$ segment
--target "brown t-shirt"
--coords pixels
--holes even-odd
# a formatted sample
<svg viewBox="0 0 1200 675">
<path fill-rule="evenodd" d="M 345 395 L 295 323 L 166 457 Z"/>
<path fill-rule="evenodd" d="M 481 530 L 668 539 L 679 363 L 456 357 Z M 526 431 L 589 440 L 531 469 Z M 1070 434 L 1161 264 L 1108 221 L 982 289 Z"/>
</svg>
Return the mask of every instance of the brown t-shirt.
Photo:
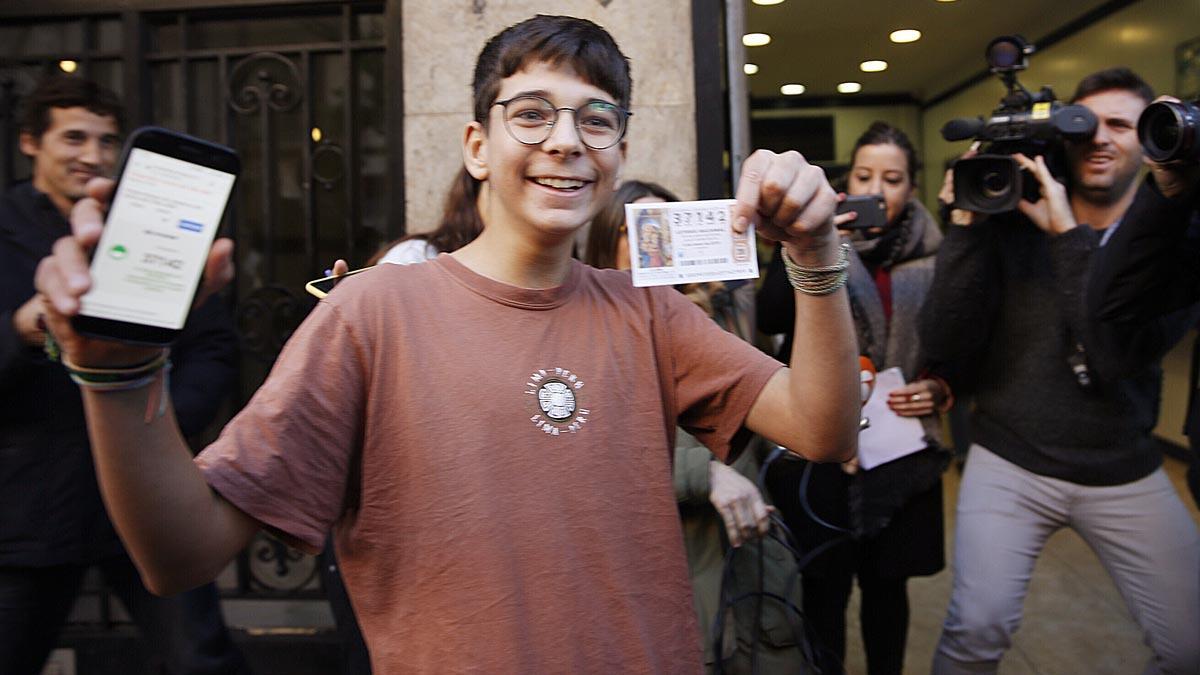
<svg viewBox="0 0 1200 675">
<path fill-rule="evenodd" d="M 290 340 L 264 386 L 197 461 L 212 486 L 237 507 L 310 551 L 318 551 L 332 526 L 343 572 L 377 673 L 420 672 L 573 673 L 578 672 L 700 672 L 701 656 L 672 482 L 668 436 L 675 420 L 723 457 L 761 389 L 781 365 L 720 328 L 672 288 L 634 289 L 627 274 L 573 263 L 566 284 L 547 290 L 522 289 L 489 280 L 444 254 L 430 263 L 406 266 L 385 265 L 347 280 L 318 306 Z"/>
</svg>

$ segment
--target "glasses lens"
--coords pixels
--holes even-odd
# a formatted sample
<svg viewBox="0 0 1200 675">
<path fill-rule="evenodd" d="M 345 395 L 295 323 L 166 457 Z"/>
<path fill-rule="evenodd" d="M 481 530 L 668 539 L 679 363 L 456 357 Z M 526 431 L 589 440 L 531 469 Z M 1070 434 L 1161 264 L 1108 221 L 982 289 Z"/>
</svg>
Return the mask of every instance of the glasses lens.
<svg viewBox="0 0 1200 675">
<path fill-rule="evenodd" d="M 550 129 L 556 117 L 555 108 L 547 101 L 535 96 L 524 96 L 510 100 L 505 108 L 505 121 L 508 128 L 517 140 L 523 143 L 537 144 L 543 141 L 548 137 Z"/>
<path fill-rule="evenodd" d="M 578 110 L 577 117 L 577 123 L 583 143 L 589 147 L 600 149 L 608 147 L 616 143 L 619 139 L 622 131 L 623 121 L 623 116 L 619 108 L 607 102 L 593 101 Z"/>
</svg>

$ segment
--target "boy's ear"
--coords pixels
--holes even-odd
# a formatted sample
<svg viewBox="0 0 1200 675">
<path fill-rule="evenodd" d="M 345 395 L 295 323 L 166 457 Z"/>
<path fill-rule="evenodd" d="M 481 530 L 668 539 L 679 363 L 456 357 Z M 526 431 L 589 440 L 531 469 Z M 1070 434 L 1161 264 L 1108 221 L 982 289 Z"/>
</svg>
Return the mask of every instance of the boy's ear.
<svg viewBox="0 0 1200 675">
<path fill-rule="evenodd" d="M 488 146 L 488 140 L 482 125 L 475 120 L 465 125 L 463 141 L 463 158 L 466 169 L 471 176 L 480 181 L 486 181 L 489 173 L 487 154 Z"/>
</svg>

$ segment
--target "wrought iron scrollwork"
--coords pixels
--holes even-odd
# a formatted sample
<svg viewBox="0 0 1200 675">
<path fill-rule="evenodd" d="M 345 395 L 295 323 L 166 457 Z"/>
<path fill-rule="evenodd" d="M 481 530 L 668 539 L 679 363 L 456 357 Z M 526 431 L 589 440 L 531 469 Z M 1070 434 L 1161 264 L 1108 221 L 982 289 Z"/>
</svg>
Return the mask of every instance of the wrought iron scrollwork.
<svg viewBox="0 0 1200 675">
<path fill-rule="evenodd" d="M 304 94 L 301 77 L 294 63 L 282 55 L 272 52 L 260 52 L 247 57 L 235 66 L 229 79 L 229 104 L 237 114 L 248 115 L 256 113 L 265 105 L 276 111 L 283 112 L 291 109 L 300 102 Z"/>
<path fill-rule="evenodd" d="M 274 537 L 261 533 L 252 540 L 248 554 L 251 582 L 254 586 L 271 591 L 293 591 L 305 588 L 313 584 L 318 572 L 317 559 L 289 547 Z"/>
</svg>

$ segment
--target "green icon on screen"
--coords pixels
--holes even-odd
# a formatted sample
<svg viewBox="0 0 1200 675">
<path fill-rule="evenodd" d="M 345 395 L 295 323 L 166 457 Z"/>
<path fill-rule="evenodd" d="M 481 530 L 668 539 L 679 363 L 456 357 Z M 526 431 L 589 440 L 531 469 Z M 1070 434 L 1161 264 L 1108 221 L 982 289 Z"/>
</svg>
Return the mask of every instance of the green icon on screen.
<svg viewBox="0 0 1200 675">
<path fill-rule="evenodd" d="M 122 245 L 118 244 L 111 247 L 108 252 L 109 256 L 114 259 L 119 260 L 124 259 L 128 254 L 128 250 Z"/>
</svg>

